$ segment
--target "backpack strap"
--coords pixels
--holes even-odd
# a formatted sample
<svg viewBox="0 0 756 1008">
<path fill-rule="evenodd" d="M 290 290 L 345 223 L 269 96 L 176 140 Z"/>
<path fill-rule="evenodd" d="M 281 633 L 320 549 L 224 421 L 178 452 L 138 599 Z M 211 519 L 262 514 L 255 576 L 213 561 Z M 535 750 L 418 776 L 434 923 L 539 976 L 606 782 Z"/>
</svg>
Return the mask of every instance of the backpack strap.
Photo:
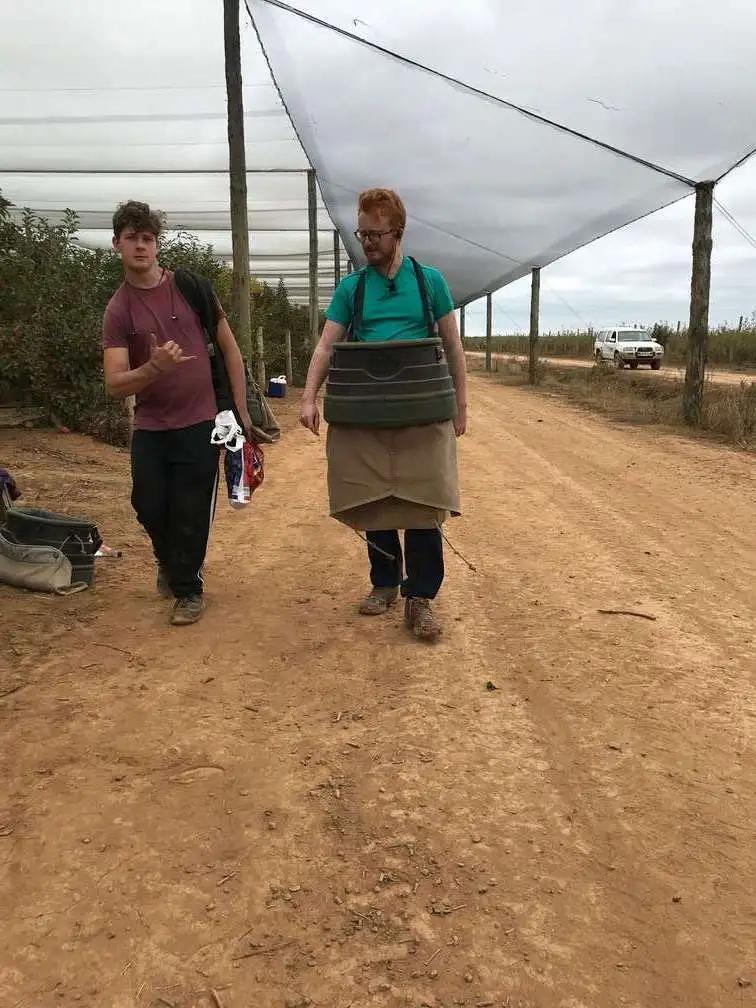
<svg viewBox="0 0 756 1008">
<path fill-rule="evenodd" d="M 212 382 L 216 397 L 218 411 L 232 410 L 236 415 L 237 411 L 233 398 L 230 381 L 224 356 L 218 344 L 217 335 L 218 323 L 216 309 L 216 300 L 212 284 L 207 280 L 179 266 L 174 272 L 174 278 L 179 291 L 198 317 L 207 337 L 208 354 L 210 359 Z"/>
<path fill-rule="evenodd" d="M 408 257 L 413 266 L 422 304 L 424 317 L 429 338 L 435 338 L 435 321 L 431 310 L 426 279 L 421 266 L 413 257 Z M 360 273 L 354 297 L 353 316 L 348 335 L 348 340 L 359 340 L 359 332 L 362 326 L 366 283 L 366 270 L 362 269 Z"/>
<path fill-rule="evenodd" d="M 362 326 L 366 280 L 366 269 L 360 270 L 356 289 L 355 290 L 352 321 L 349 328 L 348 337 L 349 341 L 355 341 L 359 340 L 359 332 Z"/>
<path fill-rule="evenodd" d="M 435 321 L 431 310 L 427 287 L 426 279 L 421 267 L 413 257 L 409 257 L 413 266 L 421 298 L 429 338 L 435 337 Z"/>
<path fill-rule="evenodd" d="M 212 285 L 209 281 L 179 266 L 174 273 L 176 284 L 182 295 L 198 316 L 209 340 L 215 345 L 217 344 L 217 316 L 215 306 L 215 297 Z"/>
</svg>

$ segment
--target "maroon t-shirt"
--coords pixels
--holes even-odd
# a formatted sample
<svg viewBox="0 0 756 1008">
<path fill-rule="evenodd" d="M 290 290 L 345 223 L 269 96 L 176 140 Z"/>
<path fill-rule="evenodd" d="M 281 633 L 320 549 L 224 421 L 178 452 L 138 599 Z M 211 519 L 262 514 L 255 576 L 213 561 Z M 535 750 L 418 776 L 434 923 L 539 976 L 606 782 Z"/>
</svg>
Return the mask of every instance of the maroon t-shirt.
<svg viewBox="0 0 756 1008">
<path fill-rule="evenodd" d="M 207 338 L 197 315 L 180 293 L 172 273 L 166 269 L 162 282 L 150 289 L 137 288 L 124 281 L 109 301 L 103 317 L 103 345 L 105 349 L 120 347 L 128 349 L 130 369 L 139 368 L 150 358 L 152 333 L 159 345 L 171 339 L 178 344 L 186 356 L 195 356 L 194 360 L 179 363 L 170 371 L 160 376 L 136 396 L 134 428 L 145 430 L 176 430 L 215 418 L 217 409 L 207 346 Z M 218 304 L 219 319 L 225 314 Z"/>
</svg>

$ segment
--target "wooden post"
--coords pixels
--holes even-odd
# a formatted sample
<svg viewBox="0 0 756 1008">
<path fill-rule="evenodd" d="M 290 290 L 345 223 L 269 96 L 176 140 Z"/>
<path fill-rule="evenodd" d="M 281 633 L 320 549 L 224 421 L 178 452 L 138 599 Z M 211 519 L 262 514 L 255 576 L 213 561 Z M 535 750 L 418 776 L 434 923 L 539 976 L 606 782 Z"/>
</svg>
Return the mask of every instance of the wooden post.
<svg viewBox="0 0 756 1008">
<path fill-rule="evenodd" d="M 492 355 L 492 293 L 486 294 L 486 305 L 487 309 L 486 326 L 485 359 L 485 370 L 490 373 L 492 365 L 491 361 Z"/>
<path fill-rule="evenodd" d="M 318 342 L 319 330 L 318 268 L 318 241 L 316 187 L 316 177 L 313 169 L 309 169 L 307 173 L 308 195 L 309 247 L 309 349 L 313 350 Z"/>
<path fill-rule="evenodd" d="M 688 424 L 697 426 L 701 422 L 707 348 L 712 246 L 712 211 L 714 182 L 705 182 L 696 184 L 696 196 L 692 258 L 690 317 L 688 333 L 688 355 L 683 396 L 683 411 L 685 420 Z"/>
<path fill-rule="evenodd" d="M 334 289 L 339 285 L 341 278 L 340 251 L 340 242 L 338 230 L 334 229 L 333 233 L 334 253 Z"/>
<path fill-rule="evenodd" d="M 742 331 L 744 317 L 745 316 L 741 315 L 740 316 L 737 329 L 738 332 Z"/>
<path fill-rule="evenodd" d="M 463 305 L 460 309 L 460 337 L 463 341 L 465 337 L 465 306 Z"/>
<path fill-rule="evenodd" d="M 249 240 L 242 81 L 240 57 L 239 12 L 239 0 L 223 0 L 224 20 L 225 72 L 226 77 L 229 155 L 230 210 L 232 232 L 233 268 L 232 293 L 232 308 L 236 323 L 236 335 L 243 357 L 248 361 L 252 355 L 250 309 Z"/>
<path fill-rule="evenodd" d="M 286 373 L 287 381 L 289 386 L 293 385 L 293 367 L 292 356 L 291 333 L 290 329 L 285 330 Z"/>
<path fill-rule="evenodd" d="M 136 398 L 135 394 L 127 397 L 124 401 L 125 410 L 127 418 L 129 436 L 129 446 L 133 435 Z"/>
<path fill-rule="evenodd" d="M 261 391 L 264 392 L 266 387 L 266 371 L 264 353 L 264 345 L 263 326 L 257 327 L 257 358 L 256 362 L 257 366 L 257 379 Z"/>
<path fill-rule="evenodd" d="M 533 267 L 532 272 L 529 347 L 529 384 L 533 385 L 537 384 L 537 373 L 539 326 L 540 288 L 540 267 Z"/>
</svg>

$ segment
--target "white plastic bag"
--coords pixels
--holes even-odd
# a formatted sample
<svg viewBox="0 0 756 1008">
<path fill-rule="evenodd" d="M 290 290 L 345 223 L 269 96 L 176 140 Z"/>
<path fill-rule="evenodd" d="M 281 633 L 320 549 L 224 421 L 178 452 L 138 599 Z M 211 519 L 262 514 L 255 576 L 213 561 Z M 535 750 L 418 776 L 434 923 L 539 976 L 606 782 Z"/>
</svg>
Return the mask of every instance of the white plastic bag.
<svg viewBox="0 0 756 1008">
<path fill-rule="evenodd" d="M 228 410 L 217 414 L 214 428 L 211 434 L 211 443 L 215 445 L 222 445 L 230 452 L 240 451 L 245 440 L 242 429 L 232 411 Z"/>
</svg>

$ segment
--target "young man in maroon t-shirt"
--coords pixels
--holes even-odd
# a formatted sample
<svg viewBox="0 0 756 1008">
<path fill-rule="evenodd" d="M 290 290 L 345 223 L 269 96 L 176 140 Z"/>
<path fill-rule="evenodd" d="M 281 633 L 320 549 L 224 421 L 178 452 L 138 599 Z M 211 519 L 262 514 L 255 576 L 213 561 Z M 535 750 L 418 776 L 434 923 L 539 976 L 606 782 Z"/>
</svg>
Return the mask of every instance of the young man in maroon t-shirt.
<svg viewBox="0 0 756 1008">
<path fill-rule="evenodd" d="M 209 443 L 217 409 L 206 336 L 199 318 L 180 293 L 172 273 L 158 264 L 158 242 L 162 219 L 144 203 L 129 201 L 118 208 L 113 219 L 113 246 L 121 257 L 126 278 L 107 305 L 103 320 L 104 373 L 108 391 L 117 398 L 136 397 L 131 453 L 134 511 L 150 537 L 158 565 L 157 590 L 164 597 L 176 597 L 171 623 L 177 625 L 195 623 L 204 609 L 202 571 L 215 504 L 218 474 L 219 449 Z M 217 341 L 224 357 L 235 403 L 245 429 L 252 425 L 246 406 L 246 379 L 242 356 L 219 302 Z"/>
</svg>

